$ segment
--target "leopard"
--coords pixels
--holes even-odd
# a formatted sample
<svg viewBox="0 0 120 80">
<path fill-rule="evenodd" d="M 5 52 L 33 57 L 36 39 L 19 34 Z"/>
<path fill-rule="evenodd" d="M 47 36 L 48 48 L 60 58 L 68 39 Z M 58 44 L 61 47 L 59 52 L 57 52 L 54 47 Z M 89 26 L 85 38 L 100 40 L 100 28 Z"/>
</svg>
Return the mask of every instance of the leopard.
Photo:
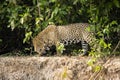
<svg viewBox="0 0 120 80">
<path fill-rule="evenodd" d="M 88 49 L 90 44 L 94 42 L 94 40 L 92 40 L 94 36 L 92 32 L 88 31 L 87 28 L 91 25 L 87 23 L 72 23 L 74 24 L 62 25 L 57 25 L 59 26 L 53 25 L 48 25 L 48 27 L 47 27 L 36 36 L 33 38 L 32 43 L 33 41 L 34 51 L 38 53 L 40 54 L 38 55 L 41 55 L 47 52 L 45 51 L 50 49 L 49 48 L 53 45 L 55 45 L 55 46 L 59 43 L 63 43 L 64 45 L 68 45 L 74 43 L 74 44 L 77 43 L 81 42 L 83 51 L 84 51 L 83 54 L 88 54 L 89 49 Z"/>
</svg>

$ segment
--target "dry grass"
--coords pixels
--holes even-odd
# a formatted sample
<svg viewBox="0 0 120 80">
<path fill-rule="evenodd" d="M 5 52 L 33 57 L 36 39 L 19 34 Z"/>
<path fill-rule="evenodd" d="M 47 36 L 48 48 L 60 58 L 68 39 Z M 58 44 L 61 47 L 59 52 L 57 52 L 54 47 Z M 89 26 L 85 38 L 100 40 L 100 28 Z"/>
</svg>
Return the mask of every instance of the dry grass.
<svg viewBox="0 0 120 80">
<path fill-rule="evenodd" d="M 102 60 L 101 60 L 97 63 L 102 64 L 103 64 L 103 69 L 99 72 L 93 72 L 91 67 L 87 65 L 87 61 L 91 58 L 87 57 L 0 57 L 0 80 L 120 80 L 120 57 L 114 58 L 112 58 L 109 60 L 104 64 L 103 63 L 105 62 Z"/>
</svg>

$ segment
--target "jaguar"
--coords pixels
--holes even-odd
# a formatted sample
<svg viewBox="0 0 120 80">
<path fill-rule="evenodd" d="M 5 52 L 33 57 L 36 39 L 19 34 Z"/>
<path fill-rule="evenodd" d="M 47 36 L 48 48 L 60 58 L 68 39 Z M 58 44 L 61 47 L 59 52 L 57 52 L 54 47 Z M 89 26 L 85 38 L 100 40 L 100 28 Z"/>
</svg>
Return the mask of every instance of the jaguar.
<svg viewBox="0 0 120 80">
<path fill-rule="evenodd" d="M 50 25 L 47 27 L 36 36 L 33 38 L 32 43 L 33 41 L 34 50 L 41 55 L 45 53 L 46 50 L 50 50 L 48 49 L 53 45 L 57 46 L 56 45 L 56 44 L 61 43 L 65 44 L 63 45 L 68 45 L 74 43 L 74 44 L 77 43 L 81 42 L 82 46 L 83 52 L 84 55 L 88 54 L 89 48 L 89 46 L 92 42 L 93 44 L 94 39 L 93 41 L 94 37 L 93 39 L 93 33 L 87 30 L 87 27 L 89 27 L 89 24 L 87 23 L 72 23 L 74 24 L 64 25 L 60 25 L 58 26 L 54 25 Z"/>
</svg>

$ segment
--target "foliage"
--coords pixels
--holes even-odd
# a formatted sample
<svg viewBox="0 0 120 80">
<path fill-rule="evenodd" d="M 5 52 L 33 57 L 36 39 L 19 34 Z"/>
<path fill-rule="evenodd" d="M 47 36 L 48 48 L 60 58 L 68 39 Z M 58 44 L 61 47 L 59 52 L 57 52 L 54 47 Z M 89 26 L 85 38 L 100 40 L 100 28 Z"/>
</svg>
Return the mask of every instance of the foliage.
<svg viewBox="0 0 120 80">
<path fill-rule="evenodd" d="M 64 44 L 62 43 L 57 42 L 56 48 L 58 56 L 59 55 L 61 55 L 65 49 L 64 46 Z"/>
<path fill-rule="evenodd" d="M 83 22 L 87 22 L 91 24 L 93 26 L 90 26 L 90 30 L 93 31 L 100 45 L 103 49 L 103 51 L 111 51 L 112 49 L 117 43 L 119 39 L 120 33 L 120 19 L 119 15 L 120 11 L 120 1 L 118 0 L 113 0 L 109 1 L 105 0 L 98 1 L 94 0 L 5 0 L 0 2 L 0 27 L 0 46 L 3 46 L 1 48 L 5 47 L 7 43 L 8 48 L 10 48 L 12 46 L 16 46 L 16 45 L 18 42 L 21 46 L 22 48 L 24 45 L 24 48 L 33 46 L 31 44 L 31 42 L 32 38 L 45 28 L 47 25 L 52 24 L 60 25 L 72 23 Z M 8 34 L 12 35 L 14 34 L 15 39 L 9 40 L 8 37 L 12 37 L 7 35 Z M 27 46 L 25 45 L 23 44 L 27 44 Z M 14 44 L 12 43 L 17 42 Z M 104 38 L 105 40 L 105 41 L 103 40 Z M 17 32 L 18 34 L 15 33 Z M 4 32 L 4 36 L 3 34 Z M 18 37 L 19 35 L 19 39 Z M 2 39 L 2 43 L 1 41 Z"/>
<path fill-rule="evenodd" d="M 63 79 L 67 78 L 68 74 L 68 72 L 67 74 L 68 69 L 65 65 L 64 69 L 61 74 L 62 80 L 65 80 Z"/>
<path fill-rule="evenodd" d="M 98 71 L 102 70 L 102 66 L 98 64 L 95 64 L 95 63 L 97 60 L 97 58 L 91 58 L 88 62 L 87 64 L 92 68 L 93 72 L 100 72 Z"/>
</svg>

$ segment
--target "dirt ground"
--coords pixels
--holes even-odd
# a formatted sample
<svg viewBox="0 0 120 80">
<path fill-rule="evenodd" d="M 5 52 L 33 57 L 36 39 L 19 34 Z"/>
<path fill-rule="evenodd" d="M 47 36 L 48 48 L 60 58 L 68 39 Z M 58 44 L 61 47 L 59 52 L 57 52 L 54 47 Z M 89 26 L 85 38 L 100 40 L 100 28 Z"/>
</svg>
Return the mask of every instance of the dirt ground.
<svg viewBox="0 0 120 80">
<path fill-rule="evenodd" d="M 98 72 L 93 71 L 93 69 L 90 65 L 89 67 L 87 63 L 90 59 L 90 57 L 83 56 L 71 57 L 67 57 L 63 56 L 65 57 L 0 57 L 0 80 L 120 80 L 120 55 L 119 57 L 115 57 L 109 58 L 106 60 L 101 59 L 97 62 L 94 64 L 100 65 L 102 66 L 101 70 L 97 71 Z"/>
</svg>

